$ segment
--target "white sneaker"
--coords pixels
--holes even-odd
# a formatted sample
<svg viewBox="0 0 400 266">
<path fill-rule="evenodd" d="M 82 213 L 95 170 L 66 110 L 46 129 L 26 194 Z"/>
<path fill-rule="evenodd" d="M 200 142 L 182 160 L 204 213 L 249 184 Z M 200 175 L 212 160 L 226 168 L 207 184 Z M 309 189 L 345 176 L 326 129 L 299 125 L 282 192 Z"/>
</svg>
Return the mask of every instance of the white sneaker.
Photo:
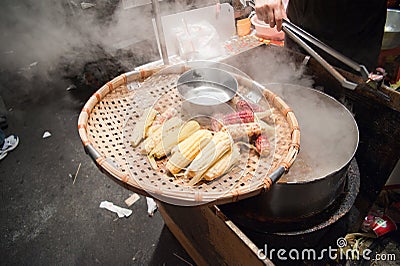
<svg viewBox="0 0 400 266">
<path fill-rule="evenodd" d="M 3 146 L 0 151 L 0 160 L 4 158 L 7 154 L 8 152 L 13 150 L 18 146 L 19 140 L 18 136 L 12 134 L 6 138 L 5 138 Z"/>
</svg>

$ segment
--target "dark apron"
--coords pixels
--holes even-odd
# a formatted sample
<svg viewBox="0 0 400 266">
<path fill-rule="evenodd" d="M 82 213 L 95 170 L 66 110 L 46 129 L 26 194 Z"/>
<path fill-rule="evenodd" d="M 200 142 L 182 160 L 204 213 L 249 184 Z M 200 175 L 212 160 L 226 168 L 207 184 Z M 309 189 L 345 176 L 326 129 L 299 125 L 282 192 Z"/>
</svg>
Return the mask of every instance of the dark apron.
<svg viewBox="0 0 400 266">
<path fill-rule="evenodd" d="M 290 0 L 287 11 L 289 20 L 299 26 L 313 35 L 339 52 L 359 63 L 365 65 L 369 71 L 373 71 L 377 67 L 378 57 L 380 52 L 386 18 L 386 0 L 336 0 Z M 327 61 L 336 66 L 346 68 L 338 62 L 327 56 L 317 49 L 314 49 L 329 60 Z M 288 48 L 293 47 L 294 43 L 290 40 L 286 40 Z"/>
</svg>

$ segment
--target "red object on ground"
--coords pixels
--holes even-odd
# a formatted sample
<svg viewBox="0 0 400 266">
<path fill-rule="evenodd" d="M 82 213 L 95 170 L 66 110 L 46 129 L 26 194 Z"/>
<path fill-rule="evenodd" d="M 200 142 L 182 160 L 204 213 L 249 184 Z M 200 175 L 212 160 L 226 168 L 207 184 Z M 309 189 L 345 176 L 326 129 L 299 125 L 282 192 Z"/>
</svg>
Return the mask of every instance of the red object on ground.
<svg viewBox="0 0 400 266">
<path fill-rule="evenodd" d="M 371 210 L 365 218 L 365 219 L 362 225 L 362 230 L 366 232 L 370 231 L 371 230 L 375 233 L 377 237 L 379 237 L 393 231 L 397 230 L 397 227 L 395 222 L 381 210 Z"/>
<path fill-rule="evenodd" d="M 379 237 L 392 231 L 395 231 L 397 228 L 396 224 L 394 222 L 391 218 L 386 215 L 382 215 L 382 217 L 375 217 L 374 221 L 371 225 L 372 229 L 378 237 Z"/>
</svg>

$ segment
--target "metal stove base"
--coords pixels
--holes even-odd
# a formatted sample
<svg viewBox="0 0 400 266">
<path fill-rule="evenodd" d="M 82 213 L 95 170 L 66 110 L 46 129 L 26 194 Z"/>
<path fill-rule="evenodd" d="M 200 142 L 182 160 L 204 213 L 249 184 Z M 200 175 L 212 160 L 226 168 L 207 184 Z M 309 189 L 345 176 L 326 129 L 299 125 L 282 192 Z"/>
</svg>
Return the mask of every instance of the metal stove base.
<svg viewBox="0 0 400 266">
<path fill-rule="evenodd" d="M 350 165 L 345 185 L 344 191 L 335 201 L 335 202 L 322 212 L 299 222 L 291 222 L 280 223 L 251 221 L 247 220 L 239 213 L 235 212 L 234 204 L 225 205 L 220 207 L 227 217 L 233 221 L 257 246 L 262 247 L 266 244 L 272 248 L 323 248 L 329 245 L 334 245 L 331 247 L 336 247 L 336 240 L 340 237 L 344 237 L 349 227 L 349 219 L 351 211 L 356 211 L 353 206 L 360 187 L 360 175 L 356 161 L 353 159 Z"/>
</svg>

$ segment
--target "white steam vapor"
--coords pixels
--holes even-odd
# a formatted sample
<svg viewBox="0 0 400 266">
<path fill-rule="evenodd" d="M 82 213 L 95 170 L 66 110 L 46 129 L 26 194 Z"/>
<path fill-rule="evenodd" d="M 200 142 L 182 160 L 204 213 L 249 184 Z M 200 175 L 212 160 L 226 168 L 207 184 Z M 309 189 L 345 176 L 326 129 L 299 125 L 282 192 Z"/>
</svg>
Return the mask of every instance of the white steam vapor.
<svg viewBox="0 0 400 266">
<path fill-rule="evenodd" d="M 287 50 L 275 47 L 263 47 L 265 48 L 260 47 L 248 54 L 246 51 L 245 56 L 240 56 L 234 60 L 228 60 L 228 63 L 233 65 L 242 70 L 252 78 L 261 84 L 267 85 L 273 83 L 295 84 L 308 87 L 312 87 L 314 82 L 311 76 L 305 74 L 306 67 L 295 61 L 299 58 L 292 58 L 290 53 Z"/>
<path fill-rule="evenodd" d="M 132 45 L 145 40 L 155 44 L 155 37 L 152 22 L 153 13 L 151 4 L 127 9 L 126 1 L 118 0 L 101 0 L 83 1 L 95 5 L 86 9 L 82 8 L 80 0 L 22 0 L 18 1 L 2 0 L 0 11 L 0 34 L 1 38 L 0 47 L 0 54 L 3 59 L 0 65 L 0 70 L 15 70 L 27 68 L 36 61 L 38 66 L 53 67 L 60 63 L 61 58 L 65 59 L 85 61 L 96 60 L 96 47 L 101 49 L 112 55 L 119 49 L 126 49 L 136 55 L 150 53 L 149 49 L 135 50 Z M 198 2 L 203 5 L 210 1 L 164 1 L 160 2 L 163 15 L 191 8 Z"/>
</svg>

